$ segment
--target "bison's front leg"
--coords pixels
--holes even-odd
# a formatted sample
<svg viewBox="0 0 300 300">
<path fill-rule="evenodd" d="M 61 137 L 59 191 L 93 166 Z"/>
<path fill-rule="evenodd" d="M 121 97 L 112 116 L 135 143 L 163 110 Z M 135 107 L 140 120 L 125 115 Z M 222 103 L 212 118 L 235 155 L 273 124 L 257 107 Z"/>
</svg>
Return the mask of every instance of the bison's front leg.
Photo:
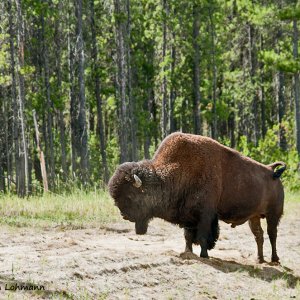
<svg viewBox="0 0 300 300">
<path fill-rule="evenodd" d="M 201 219 L 198 224 L 197 227 L 197 233 L 196 237 L 197 241 L 199 241 L 201 248 L 201 250 L 200 257 L 207 258 L 209 257 L 208 254 L 207 250 L 209 250 L 213 248 L 219 236 L 219 231 L 218 218 L 215 212 L 208 212 L 207 213 L 203 213 Z"/>
<path fill-rule="evenodd" d="M 188 253 L 186 252 L 191 252 L 192 254 L 193 250 L 192 245 L 195 238 L 195 231 L 194 229 L 184 228 L 184 235 L 186 243 L 185 252 Z"/>
<path fill-rule="evenodd" d="M 255 217 L 249 220 L 249 226 L 253 234 L 254 234 L 257 245 L 258 253 L 258 261 L 259 263 L 263 263 L 264 262 L 263 249 L 263 241 L 264 243 L 263 233 L 264 233 L 261 227 L 260 218 L 261 217 Z"/>
<path fill-rule="evenodd" d="M 185 252 L 181 253 L 180 256 L 181 258 L 186 259 L 198 259 L 198 258 L 193 252 L 193 250 L 192 245 L 195 240 L 196 236 L 196 229 L 188 228 L 184 228 L 184 235 L 186 242 Z"/>
</svg>

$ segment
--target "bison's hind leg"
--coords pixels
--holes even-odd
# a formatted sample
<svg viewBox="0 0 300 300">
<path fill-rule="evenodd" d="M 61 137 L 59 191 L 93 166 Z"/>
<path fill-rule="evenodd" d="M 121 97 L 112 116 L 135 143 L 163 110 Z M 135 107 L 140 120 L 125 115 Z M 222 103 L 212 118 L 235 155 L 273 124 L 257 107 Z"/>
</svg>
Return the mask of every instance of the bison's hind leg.
<svg viewBox="0 0 300 300">
<path fill-rule="evenodd" d="M 257 245 L 258 257 L 258 261 L 259 263 L 263 263 L 264 262 L 263 249 L 263 241 L 264 243 L 263 233 L 264 233 L 261 227 L 260 218 L 261 217 L 255 217 L 250 219 L 249 220 L 249 225 L 252 232 L 254 234 Z"/>
<path fill-rule="evenodd" d="M 271 245 L 272 249 L 272 253 L 271 260 L 272 262 L 277 263 L 279 262 L 279 258 L 277 254 L 276 246 L 277 232 L 277 227 L 279 223 L 281 215 L 272 214 L 268 214 L 266 217 L 267 223 L 267 230 Z"/>
</svg>

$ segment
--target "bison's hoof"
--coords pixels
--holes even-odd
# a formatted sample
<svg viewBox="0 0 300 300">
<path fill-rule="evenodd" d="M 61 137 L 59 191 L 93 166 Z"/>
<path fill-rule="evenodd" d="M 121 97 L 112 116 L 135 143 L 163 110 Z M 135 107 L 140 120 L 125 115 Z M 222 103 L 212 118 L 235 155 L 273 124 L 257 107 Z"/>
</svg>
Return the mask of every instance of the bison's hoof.
<svg viewBox="0 0 300 300">
<path fill-rule="evenodd" d="M 272 256 L 270 265 L 280 265 L 279 258 L 277 257 L 273 258 Z"/>
<path fill-rule="evenodd" d="M 187 252 L 184 252 L 180 254 L 180 258 L 187 260 L 197 260 L 200 258 L 197 255 L 189 251 L 185 251 Z"/>
<path fill-rule="evenodd" d="M 257 258 L 257 263 L 260 264 L 267 262 L 265 261 L 264 258 Z"/>
<path fill-rule="evenodd" d="M 279 266 L 280 264 L 279 260 L 278 262 L 270 262 L 269 265 L 272 266 Z"/>
<path fill-rule="evenodd" d="M 207 251 L 201 251 L 200 256 L 202 258 L 209 258 Z"/>
</svg>

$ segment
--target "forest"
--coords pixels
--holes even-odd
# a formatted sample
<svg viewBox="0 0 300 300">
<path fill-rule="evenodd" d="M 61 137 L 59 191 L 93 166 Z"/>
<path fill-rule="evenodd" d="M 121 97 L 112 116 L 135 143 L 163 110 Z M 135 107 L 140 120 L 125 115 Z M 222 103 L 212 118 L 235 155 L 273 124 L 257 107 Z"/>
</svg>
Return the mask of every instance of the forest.
<svg viewBox="0 0 300 300">
<path fill-rule="evenodd" d="M 75 188 L 86 189 L 93 187 L 103 188 L 119 163 L 151 158 L 162 139 L 172 132 L 179 131 L 209 136 L 265 164 L 280 160 L 289 165 L 283 179 L 288 190 L 299 190 L 300 123 L 299 36 L 300 5 L 292 0 L 48 0 L 0 0 L 0 193 L 11 193 L 23 197 L 50 191 L 57 193 Z"/>
</svg>

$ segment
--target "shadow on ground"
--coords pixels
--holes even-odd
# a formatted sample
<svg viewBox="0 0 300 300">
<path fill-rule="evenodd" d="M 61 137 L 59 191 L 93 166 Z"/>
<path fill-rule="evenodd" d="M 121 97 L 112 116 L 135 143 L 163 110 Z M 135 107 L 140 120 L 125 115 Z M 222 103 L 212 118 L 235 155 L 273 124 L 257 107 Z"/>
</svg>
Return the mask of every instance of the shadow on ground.
<svg viewBox="0 0 300 300">
<path fill-rule="evenodd" d="M 265 263 L 260 265 L 252 265 L 244 264 L 231 260 L 226 260 L 218 258 L 210 257 L 211 259 L 201 258 L 194 254 L 187 254 L 183 253 L 179 255 L 183 259 L 190 259 L 199 261 L 204 264 L 208 265 L 216 269 L 225 273 L 236 272 L 241 272 L 245 271 L 252 277 L 259 278 L 268 282 L 275 280 L 280 279 L 286 280 L 288 287 L 295 288 L 300 281 L 300 277 L 294 275 L 292 270 L 288 268 L 281 265 L 276 266 L 272 266 L 270 262 L 269 266 Z"/>
</svg>

